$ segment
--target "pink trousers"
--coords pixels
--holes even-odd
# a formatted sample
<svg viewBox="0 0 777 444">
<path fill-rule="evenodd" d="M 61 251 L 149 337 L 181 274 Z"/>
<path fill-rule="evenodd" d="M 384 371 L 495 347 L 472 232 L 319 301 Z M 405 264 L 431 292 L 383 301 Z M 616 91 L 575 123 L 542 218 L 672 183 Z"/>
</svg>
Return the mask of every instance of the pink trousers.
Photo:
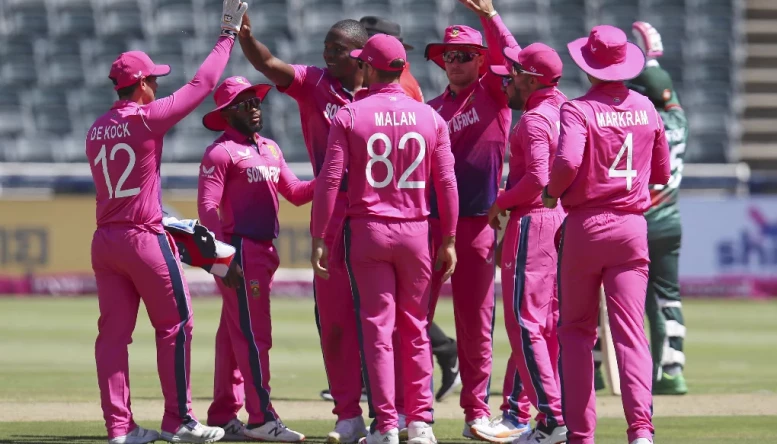
<svg viewBox="0 0 777 444">
<path fill-rule="evenodd" d="M 331 394 L 335 402 L 333 412 L 339 420 L 350 419 L 362 415 L 360 401 L 362 390 L 362 372 L 360 366 L 359 346 L 356 327 L 354 304 L 349 277 L 345 266 L 343 246 L 343 228 L 347 199 L 345 193 L 340 193 L 336 202 L 335 210 L 325 237 L 325 243 L 330 252 L 329 263 L 330 278 L 325 280 L 315 276 L 314 281 L 315 318 L 319 333 L 325 369 Z"/>
<path fill-rule="evenodd" d="M 193 314 L 187 285 L 183 277 L 176 246 L 171 237 L 165 232 L 155 233 L 138 228 L 117 226 L 98 228 L 94 234 L 91 249 L 92 265 L 96 278 L 100 316 L 98 323 L 98 335 L 95 345 L 95 355 L 102 408 L 109 439 L 127 434 L 136 427 L 131 410 L 128 349 L 136 323 L 140 300 L 144 302 L 152 325 L 156 332 L 157 366 L 164 399 L 164 414 L 161 426 L 163 431 L 175 432 L 181 424 L 195 419 L 191 409 L 190 366 Z"/>
<path fill-rule="evenodd" d="M 433 422 L 433 404 L 432 383 L 433 365 L 429 338 L 427 333 L 431 284 L 431 262 L 428 221 L 400 221 L 383 218 L 352 218 L 345 223 L 345 259 L 350 278 L 357 314 L 357 326 L 371 415 L 375 419 L 371 428 L 384 433 L 398 425 L 398 414 L 395 400 L 397 390 L 404 390 L 404 411 L 408 423 L 414 421 Z M 401 386 L 395 380 L 395 365 L 401 368 Z"/>
<path fill-rule="evenodd" d="M 208 425 L 221 426 L 236 418 L 244 400 L 249 424 L 260 424 L 278 419 L 270 399 L 270 371 L 269 352 L 272 346 L 271 308 L 270 295 L 273 277 L 279 265 L 279 258 L 272 241 L 259 241 L 233 236 L 230 243 L 237 249 L 235 258 L 243 270 L 244 280 L 236 290 L 226 287 L 220 278 L 215 278 L 223 299 L 220 323 L 216 334 L 214 388 L 214 399 L 208 411 Z"/>
<path fill-rule="evenodd" d="M 595 210 L 572 210 L 562 228 L 559 262 L 560 283 L 559 292 L 560 318 L 558 332 L 561 349 L 560 363 L 564 412 L 568 431 L 568 444 L 593 444 L 596 421 L 595 396 L 593 379 L 594 367 L 592 352 L 596 340 L 599 309 L 599 288 L 603 284 L 607 299 L 607 306 L 620 377 L 623 405 L 628 426 L 628 441 L 642 437 L 652 439 L 652 360 L 644 328 L 644 313 L 648 276 L 648 257 L 647 230 L 645 218 L 640 214 Z"/>
<path fill-rule="evenodd" d="M 482 417 L 490 418 L 490 409 L 488 405 L 492 367 L 492 340 L 494 324 L 495 297 L 494 293 L 496 233 L 488 224 L 487 216 L 480 217 L 461 217 L 458 221 L 456 237 L 457 267 L 451 279 L 458 354 L 462 384 L 460 404 L 464 410 L 466 422 Z M 443 283 L 442 283 L 443 270 L 433 273 L 432 284 L 432 316 Z M 439 219 L 431 219 L 433 246 L 435 253 L 442 240 Z"/>
<path fill-rule="evenodd" d="M 557 254 L 554 237 L 564 218 L 564 213 L 559 210 L 536 209 L 524 214 L 512 212 L 504 236 L 501 268 L 505 324 L 512 350 L 511 358 L 518 372 L 527 396 L 538 412 L 536 421 L 552 429 L 564 424 L 561 409 L 560 382 L 558 372 L 558 345 L 556 325 L 558 318 L 558 303 L 556 287 L 557 270 Z"/>
</svg>

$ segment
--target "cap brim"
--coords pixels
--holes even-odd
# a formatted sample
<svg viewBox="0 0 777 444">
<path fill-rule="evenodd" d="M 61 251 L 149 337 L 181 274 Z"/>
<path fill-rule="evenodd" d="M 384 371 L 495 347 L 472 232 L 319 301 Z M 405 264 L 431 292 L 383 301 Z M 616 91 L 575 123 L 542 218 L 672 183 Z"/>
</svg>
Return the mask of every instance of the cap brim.
<svg viewBox="0 0 777 444">
<path fill-rule="evenodd" d="M 470 47 L 475 49 L 485 57 L 488 58 L 488 51 L 487 48 L 481 45 L 474 44 L 452 43 L 431 43 L 426 46 L 424 55 L 426 59 L 432 61 L 444 70 L 445 68 L 445 64 L 443 59 L 443 55 L 446 47 L 454 46 L 465 47 Z M 481 65 L 480 74 L 484 74 L 488 69 L 489 64 L 487 59 L 485 63 Z"/>
<path fill-rule="evenodd" d="M 503 54 L 510 62 L 515 63 L 519 63 L 518 60 L 518 56 L 521 50 L 519 47 L 505 47 L 503 50 Z"/>
<path fill-rule="evenodd" d="M 638 76 L 644 68 L 646 62 L 645 55 L 639 47 L 631 42 L 627 42 L 627 48 L 625 60 L 622 63 L 610 65 L 602 65 L 588 55 L 584 48 L 588 40 L 587 36 L 568 43 L 567 47 L 574 62 L 585 72 L 593 77 L 605 81 L 624 81 L 632 79 Z"/>
<path fill-rule="evenodd" d="M 493 74 L 502 77 L 509 77 L 510 73 L 507 67 L 503 65 L 490 65 L 490 69 Z"/>
<path fill-rule="evenodd" d="M 221 114 L 221 110 L 231 105 L 234 100 L 233 100 L 220 106 L 209 112 L 203 117 L 202 122 L 204 127 L 212 131 L 223 131 L 228 127 L 228 123 Z M 263 101 L 268 93 L 272 89 L 272 85 L 262 84 L 257 84 L 246 88 L 237 92 L 236 96 L 246 91 L 252 90 L 255 92 L 255 96 L 259 98 Z"/>
<path fill-rule="evenodd" d="M 166 76 L 170 74 L 172 68 L 168 65 L 155 65 L 154 69 L 152 69 L 151 74 L 150 72 L 149 76 L 160 77 Z"/>
<path fill-rule="evenodd" d="M 350 57 L 354 59 L 360 59 L 360 54 L 362 53 L 362 49 L 354 49 L 356 50 L 352 50 L 349 54 Z"/>
</svg>

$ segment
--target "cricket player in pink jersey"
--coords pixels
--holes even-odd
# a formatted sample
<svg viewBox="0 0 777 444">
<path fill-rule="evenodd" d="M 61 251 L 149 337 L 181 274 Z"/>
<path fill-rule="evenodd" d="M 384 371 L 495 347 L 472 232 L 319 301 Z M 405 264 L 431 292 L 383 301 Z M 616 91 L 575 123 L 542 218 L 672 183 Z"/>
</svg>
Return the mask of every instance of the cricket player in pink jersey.
<svg viewBox="0 0 777 444">
<path fill-rule="evenodd" d="M 327 140 L 332 120 L 340 108 L 352 102 L 356 92 L 362 85 L 362 73 L 355 60 L 349 57 L 350 51 L 363 47 L 368 38 L 367 31 L 357 20 L 343 20 L 334 24 L 325 38 L 323 56 L 326 66 L 322 68 L 302 65 L 289 65 L 273 55 L 268 48 L 256 40 L 251 33 L 250 21 L 245 18 L 239 38 L 243 52 L 249 61 L 284 93 L 296 100 L 299 106 L 303 135 L 315 176 L 319 175 L 327 149 Z M 353 443 L 367 433 L 359 404 L 362 393 L 362 375 L 358 365 L 359 355 L 353 301 L 342 249 L 342 230 L 347 200 L 344 187 L 338 198 L 334 217 L 326 236 L 330 254 L 331 278 L 327 281 L 315 276 L 314 287 L 315 316 L 320 336 L 324 363 L 331 394 L 335 402 L 333 412 L 338 419 L 335 429 L 328 436 L 329 441 L 335 443 Z"/>
<path fill-rule="evenodd" d="M 611 26 L 595 26 L 588 37 L 578 39 L 568 44 L 569 51 L 576 64 L 587 74 L 592 86 L 585 95 L 561 105 L 561 134 L 548 185 L 543 193 L 543 204 L 549 208 L 555 207 L 559 197 L 568 214 L 562 228 L 559 251 L 559 294 L 560 316 L 558 331 L 561 350 L 560 368 L 562 384 L 563 406 L 570 444 L 593 444 L 596 421 L 592 350 L 595 342 L 599 305 L 599 288 L 603 283 L 621 382 L 622 400 L 628 426 L 628 439 L 633 444 L 652 444 L 652 360 L 644 328 L 644 315 L 648 276 L 647 224 L 643 214 L 651 205 L 648 184 L 666 184 L 670 177 L 669 153 L 662 120 L 648 98 L 628 89 L 624 82 L 639 75 L 645 64 L 645 54 L 635 45 L 628 42 L 624 32 Z"/>
<path fill-rule="evenodd" d="M 553 237 L 562 224 L 564 214 L 560 207 L 549 209 L 543 207 L 541 197 L 543 188 L 548 182 L 549 166 L 553 160 L 558 142 L 560 105 L 567 99 L 556 87 L 561 77 L 563 64 L 557 52 L 545 44 L 534 43 L 519 51 L 511 47 L 503 50 L 509 64 L 492 66 L 492 72 L 502 77 L 510 108 L 523 111 L 521 118 L 510 135 L 510 171 L 506 191 L 500 194 L 489 212 L 489 219 L 495 228 L 500 228 L 499 214 L 509 210 L 510 215 L 503 242 L 501 269 L 505 324 L 512 349 L 511 360 L 515 363 L 527 395 L 538 412 L 534 431 L 519 436 L 518 443 L 557 444 L 566 441 L 566 430 L 561 410 L 561 398 L 557 368 L 558 346 L 556 331 L 558 312 L 556 289 L 557 253 Z M 522 431 L 512 407 L 520 394 L 514 393 L 507 398 L 501 418 L 489 425 L 473 425 L 473 434 L 493 442 L 510 442 Z"/>
<path fill-rule="evenodd" d="M 266 84 L 252 85 L 242 76 L 227 78 L 214 92 L 215 109 L 204 116 L 203 123 L 207 129 L 224 132 L 205 152 L 201 166 L 198 194 L 199 220 L 216 234 L 218 240 L 229 243 L 236 248 L 236 256 L 225 278 L 216 280 L 223 297 L 222 315 L 216 339 L 214 390 L 214 400 L 208 412 L 208 424 L 221 426 L 227 433 L 226 440 L 256 439 L 266 441 L 295 442 L 305 440 L 303 435 L 287 428 L 279 419 L 270 401 L 270 375 L 269 352 L 272 345 L 270 307 L 270 293 L 273 276 L 279 265 L 279 256 L 272 241 L 278 237 L 278 193 L 296 206 L 311 202 L 314 182 L 302 182 L 289 170 L 277 142 L 259 136 L 263 124 L 261 103 L 272 87 Z M 238 417 L 244 397 L 249 421 L 245 427 Z"/>
<path fill-rule="evenodd" d="M 221 428 L 201 426 L 192 412 L 189 374 L 193 316 L 187 285 L 183 278 L 176 245 L 162 227 L 160 173 L 163 139 L 167 131 L 196 108 L 215 87 L 227 63 L 247 5 L 237 0 L 224 0 L 221 37 L 192 80 L 170 96 L 155 101 L 158 77 L 169 74 L 170 66 L 154 64 L 145 53 L 134 51 L 121 54 L 112 65 L 110 75 L 119 97 L 110 111 L 98 118 L 86 135 L 86 151 L 96 188 L 97 227 L 92 244 L 92 263 L 97 283 L 100 314 L 95 354 L 102 406 L 110 443 L 146 443 L 160 438 L 158 432 L 137 426 L 131 413 L 128 365 L 128 349 L 136 322 L 140 299 L 144 302 L 156 334 L 158 368 L 165 404 L 161 438 L 173 442 L 203 443 L 217 441 L 225 435 Z"/>
<path fill-rule="evenodd" d="M 369 96 L 344 107 L 336 116 L 329 137 L 329 147 L 322 172 L 317 184 L 313 209 L 313 249 L 311 260 L 316 273 L 326 280 L 330 275 L 325 235 L 335 209 L 338 190 L 345 179 L 348 183 L 345 234 L 345 255 L 356 307 L 360 346 L 373 422 L 366 444 L 397 444 L 399 440 L 399 419 L 395 403 L 397 389 L 403 390 L 409 444 L 435 444 L 436 440 L 430 424 L 433 420 L 432 361 L 428 332 L 432 263 L 429 239 L 430 194 L 433 185 L 439 197 L 440 218 L 444 240 L 435 267 L 442 270 L 446 279 L 453 273 L 456 263 L 454 244 L 458 205 L 452 156 L 445 122 L 432 108 L 409 97 L 402 90 L 400 79 L 407 58 L 401 42 L 392 36 L 378 34 L 369 39 L 363 50 L 355 50 L 350 55 L 365 65 L 365 81 L 369 86 Z M 395 360 L 400 362 L 402 385 L 395 384 Z M 396 328 L 399 340 L 392 339 Z"/>
<path fill-rule="evenodd" d="M 503 64 L 502 47 L 519 48 L 489 1 L 475 2 L 481 7 L 475 8 L 461 1 L 480 15 L 489 48 L 483 46 L 481 32 L 463 25 L 452 25 L 445 30 L 444 42 L 428 44 L 424 56 L 445 70 L 450 83 L 443 94 L 428 102 L 446 121 L 449 128 L 460 202 L 456 241 L 456 249 L 461 263 L 451 282 L 452 286 L 459 362 L 462 385 L 460 404 L 465 414 L 464 437 L 475 438 L 470 429 L 473 424 L 488 424 L 490 415 L 488 403 L 492 365 L 492 338 L 495 302 L 494 292 L 496 232 L 489 224 L 487 213 L 497 196 L 511 121 L 511 114 L 502 86 L 501 78 L 488 71 L 489 64 Z M 431 222 L 433 244 L 438 245 L 442 238 L 435 196 L 433 192 Z M 442 285 L 441 272 L 433 275 L 432 298 L 432 313 Z"/>
</svg>

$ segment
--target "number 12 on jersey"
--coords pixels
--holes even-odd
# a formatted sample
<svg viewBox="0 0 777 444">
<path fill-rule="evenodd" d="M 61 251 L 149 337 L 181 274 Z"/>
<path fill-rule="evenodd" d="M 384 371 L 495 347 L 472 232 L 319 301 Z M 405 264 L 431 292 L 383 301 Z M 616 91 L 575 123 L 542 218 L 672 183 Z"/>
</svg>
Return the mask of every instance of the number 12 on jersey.
<svg viewBox="0 0 777 444">
<path fill-rule="evenodd" d="M 632 133 L 628 133 L 625 140 L 608 172 L 608 176 L 612 178 L 626 178 L 626 189 L 631 191 L 633 184 L 633 180 L 637 175 L 637 170 L 632 169 L 633 155 L 633 138 Z M 623 170 L 618 170 L 617 168 L 625 152 L 626 154 L 626 168 Z"/>
<path fill-rule="evenodd" d="M 117 182 L 115 192 L 112 186 L 108 168 L 108 160 L 107 156 L 106 145 L 103 145 L 92 165 L 97 166 L 100 162 L 102 165 L 102 170 L 107 188 L 109 199 L 114 198 L 120 198 L 133 196 L 140 194 L 140 188 L 122 189 L 123 186 L 135 165 L 136 159 L 135 153 L 131 146 L 125 143 L 118 143 L 111 148 L 110 156 L 110 160 L 113 161 L 118 151 L 122 150 L 127 152 L 129 157 L 127 166 Z"/>
</svg>

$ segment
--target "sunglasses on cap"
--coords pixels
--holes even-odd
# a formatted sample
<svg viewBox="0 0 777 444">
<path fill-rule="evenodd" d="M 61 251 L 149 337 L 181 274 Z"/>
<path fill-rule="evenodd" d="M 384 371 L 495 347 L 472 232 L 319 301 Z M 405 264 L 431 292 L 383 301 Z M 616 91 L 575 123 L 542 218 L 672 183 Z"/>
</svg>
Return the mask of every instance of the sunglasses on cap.
<svg viewBox="0 0 777 444">
<path fill-rule="evenodd" d="M 513 74 L 524 74 L 533 76 L 538 77 L 543 77 L 543 75 L 538 73 L 533 72 L 525 69 L 523 67 L 520 63 L 514 62 L 513 62 L 512 66 L 514 71 Z"/>
<path fill-rule="evenodd" d="M 254 109 L 261 109 L 261 99 L 257 97 L 254 97 L 227 107 L 229 109 L 235 109 L 239 111 L 245 112 Z"/>
<path fill-rule="evenodd" d="M 453 51 L 448 51 L 443 54 L 443 61 L 447 63 L 452 63 L 457 60 L 460 63 L 467 63 L 473 60 L 479 54 L 475 52 Z"/>
</svg>

